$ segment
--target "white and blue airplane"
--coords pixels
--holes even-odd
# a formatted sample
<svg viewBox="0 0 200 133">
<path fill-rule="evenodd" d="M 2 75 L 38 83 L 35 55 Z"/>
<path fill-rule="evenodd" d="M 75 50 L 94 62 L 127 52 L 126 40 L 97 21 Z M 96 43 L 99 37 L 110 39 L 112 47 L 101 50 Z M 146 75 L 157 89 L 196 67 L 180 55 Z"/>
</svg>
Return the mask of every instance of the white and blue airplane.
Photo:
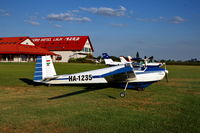
<svg viewBox="0 0 200 133">
<path fill-rule="evenodd" d="M 149 58 L 143 59 L 142 58 L 138 60 L 143 61 L 144 65 L 148 67 L 160 67 L 164 65 L 164 63 L 158 62 L 148 62 L 151 60 L 147 59 Z M 133 63 L 132 58 L 131 56 L 128 56 L 128 61 L 122 56 L 121 55 L 120 60 L 121 62 L 125 64 L 128 63 Z M 134 60 L 137 61 L 137 60 L 138 59 Z"/>
<path fill-rule="evenodd" d="M 136 67 L 136 69 L 131 63 L 114 66 L 95 70 L 88 71 L 72 74 L 56 75 L 56 73 L 52 60 L 50 56 L 38 56 L 36 62 L 36 64 L 34 76 L 34 82 L 43 83 L 48 85 L 69 84 L 103 84 L 112 83 L 121 85 L 121 87 L 124 87 L 124 91 L 120 93 L 120 96 L 123 97 L 125 96 L 127 87 L 128 88 L 135 88 L 139 90 L 144 90 L 144 88 L 154 83 L 163 79 L 168 72 L 166 69 L 158 67 L 157 68 L 139 67 L 141 68 Z"/>
<path fill-rule="evenodd" d="M 113 61 L 107 53 L 102 53 L 102 55 L 106 65 L 112 66 L 121 65 L 122 65 L 126 63 Z"/>
<path fill-rule="evenodd" d="M 128 60 L 127 60 L 122 56 L 118 57 L 120 58 L 120 62 L 113 61 L 107 53 L 103 53 L 102 56 L 103 54 L 103 58 L 104 60 L 106 65 L 113 66 L 125 64 L 132 63 L 134 63 L 134 61 L 132 61 L 132 58 L 131 56 L 128 56 Z M 133 60 L 138 61 L 138 60 L 143 62 L 144 65 L 148 67 L 160 67 L 164 65 L 163 63 L 157 62 L 149 62 L 149 61 L 148 57 L 147 59 L 141 59 L 143 58 L 136 59 L 134 58 Z M 136 62 L 135 65 L 137 64 Z"/>
</svg>

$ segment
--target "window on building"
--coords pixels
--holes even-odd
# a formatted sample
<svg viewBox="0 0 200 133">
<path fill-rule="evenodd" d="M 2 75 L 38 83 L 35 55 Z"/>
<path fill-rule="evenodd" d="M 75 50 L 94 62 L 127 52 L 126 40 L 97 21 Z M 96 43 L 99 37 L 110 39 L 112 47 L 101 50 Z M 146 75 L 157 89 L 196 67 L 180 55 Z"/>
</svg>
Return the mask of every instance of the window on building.
<svg viewBox="0 0 200 133">
<path fill-rule="evenodd" d="M 82 52 L 92 52 L 91 48 L 84 48 L 83 47 Z"/>
<path fill-rule="evenodd" d="M 58 56 L 57 55 L 56 60 L 62 60 L 62 56 Z"/>
<path fill-rule="evenodd" d="M 27 56 L 25 55 L 21 55 L 21 60 L 23 61 L 27 61 Z"/>
</svg>

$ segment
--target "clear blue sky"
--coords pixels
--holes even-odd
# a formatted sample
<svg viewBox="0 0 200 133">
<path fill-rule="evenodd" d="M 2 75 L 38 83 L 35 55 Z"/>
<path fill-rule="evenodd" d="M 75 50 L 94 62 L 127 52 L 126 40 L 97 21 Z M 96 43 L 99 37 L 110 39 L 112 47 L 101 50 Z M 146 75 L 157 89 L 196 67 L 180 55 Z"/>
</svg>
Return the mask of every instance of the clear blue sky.
<svg viewBox="0 0 200 133">
<path fill-rule="evenodd" d="M 134 56 L 138 50 L 141 56 L 153 56 L 157 59 L 166 59 L 185 60 L 193 58 L 200 59 L 200 0 L 0 0 L 0 37 L 21 36 L 41 37 L 48 36 L 60 36 L 89 35 L 95 50 L 95 56 L 102 55 L 100 54 L 107 51 L 110 55 L 119 56 Z"/>
</svg>

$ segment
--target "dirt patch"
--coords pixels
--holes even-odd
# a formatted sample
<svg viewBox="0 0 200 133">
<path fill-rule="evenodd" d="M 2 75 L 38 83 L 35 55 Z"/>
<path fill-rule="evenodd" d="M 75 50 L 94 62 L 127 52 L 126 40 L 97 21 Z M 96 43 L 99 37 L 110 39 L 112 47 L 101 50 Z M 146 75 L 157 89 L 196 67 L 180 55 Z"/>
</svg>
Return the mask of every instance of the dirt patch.
<svg viewBox="0 0 200 133">
<path fill-rule="evenodd" d="M 29 93 L 27 92 L 37 91 L 41 89 L 42 88 L 32 87 L 4 87 L 0 86 L 0 90 L 2 90 L 6 93 L 11 94 L 17 94 L 15 95 L 20 94 L 21 95 L 22 94 Z"/>
<path fill-rule="evenodd" d="M 64 127 L 63 126 L 61 123 L 50 122 L 45 120 L 41 121 L 37 120 L 29 120 L 17 126 L 15 125 L 1 125 L 0 128 L 1 133 L 33 133 L 37 132 L 50 133 L 62 133 L 69 132 L 78 133 L 87 132 L 88 129 L 82 127 L 70 126 L 69 125 Z"/>
<path fill-rule="evenodd" d="M 191 90 L 179 90 L 180 93 L 189 94 L 196 95 L 200 95 L 200 92 L 199 91 Z"/>
<path fill-rule="evenodd" d="M 171 104 L 169 103 L 164 102 L 156 101 L 152 98 L 148 97 L 149 98 L 136 98 L 129 100 L 131 99 L 126 99 L 118 103 L 118 106 L 132 110 L 144 111 L 149 110 L 147 111 L 155 110 L 154 106 L 155 108 L 155 106 L 159 106 L 163 104 Z"/>
<path fill-rule="evenodd" d="M 186 87 L 186 83 L 178 82 L 173 81 L 171 82 L 167 82 L 169 83 L 165 84 L 166 86 L 179 87 Z"/>
<path fill-rule="evenodd" d="M 11 87 L 8 87 L 0 86 L 0 89 L 3 90 L 11 90 L 11 91 L 15 90 L 19 91 L 17 90 L 36 90 L 38 88 L 36 87 L 31 87 L 33 86 L 29 87 L 13 87 L 15 86 Z"/>
<path fill-rule="evenodd" d="M 200 79 L 193 79 L 189 78 L 191 79 L 185 78 L 173 78 L 169 80 L 176 81 L 184 81 L 186 82 L 189 81 L 187 82 L 192 81 L 199 81 L 200 83 Z"/>
</svg>

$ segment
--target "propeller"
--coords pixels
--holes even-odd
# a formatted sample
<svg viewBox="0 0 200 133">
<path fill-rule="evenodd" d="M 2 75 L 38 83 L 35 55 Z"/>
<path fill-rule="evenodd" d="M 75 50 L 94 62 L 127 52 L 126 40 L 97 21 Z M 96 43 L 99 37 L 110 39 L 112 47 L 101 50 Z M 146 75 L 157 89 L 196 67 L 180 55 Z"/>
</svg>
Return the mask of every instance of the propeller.
<svg viewBox="0 0 200 133">
<path fill-rule="evenodd" d="M 166 82 L 169 82 L 168 77 L 168 71 L 166 65 L 166 63 L 162 63 L 165 65 L 165 74 Z"/>
</svg>

